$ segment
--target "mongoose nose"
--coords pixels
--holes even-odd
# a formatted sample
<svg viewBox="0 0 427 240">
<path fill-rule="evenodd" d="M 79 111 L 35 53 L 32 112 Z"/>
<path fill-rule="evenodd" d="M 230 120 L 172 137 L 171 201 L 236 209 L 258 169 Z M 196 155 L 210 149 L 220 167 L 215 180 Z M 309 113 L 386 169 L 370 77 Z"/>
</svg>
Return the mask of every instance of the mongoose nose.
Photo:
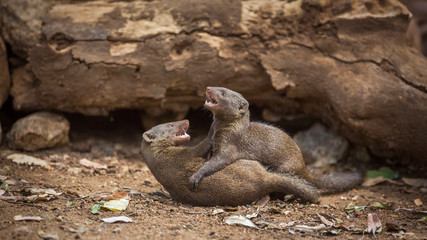
<svg viewBox="0 0 427 240">
<path fill-rule="evenodd" d="M 184 121 L 187 125 L 189 122 L 189 120 L 184 120 Z"/>
<path fill-rule="evenodd" d="M 206 88 L 206 92 L 208 92 L 212 90 L 210 89 L 212 88 L 208 87 Z"/>
</svg>

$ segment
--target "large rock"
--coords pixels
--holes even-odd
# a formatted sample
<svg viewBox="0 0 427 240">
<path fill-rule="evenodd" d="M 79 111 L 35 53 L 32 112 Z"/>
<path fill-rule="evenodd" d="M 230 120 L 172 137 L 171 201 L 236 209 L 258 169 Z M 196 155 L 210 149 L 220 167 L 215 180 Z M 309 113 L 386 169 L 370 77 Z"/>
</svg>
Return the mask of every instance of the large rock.
<svg viewBox="0 0 427 240">
<path fill-rule="evenodd" d="M 28 151 L 33 151 L 41 149 L 50 148 L 61 145 L 67 144 L 70 141 L 68 136 L 70 125 L 66 118 L 56 114 L 45 112 L 37 112 L 20 119 L 14 123 L 11 130 L 7 134 L 7 141 L 10 148 Z"/>
<path fill-rule="evenodd" d="M 43 17 L 40 42 L 30 47 L 28 66 L 14 69 L 12 93 L 16 110 L 51 109 L 95 115 L 106 115 L 110 111 L 123 108 L 151 109 L 159 107 L 164 114 L 180 108 L 179 115 L 186 109 L 200 107 L 204 101 L 204 90 L 207 85 L 222 86 L 241 92 L 254 105 L 265 107 L 277 114 L 299 111 L 320 119 L 351 141 L 368 147 L 373 153 L 385 157 L 404 158 L 427 161 L 425 143 L 427 128 L 427 60 L 417 50 L 408 46 L 405 36 L 411 13 L 396 0 L 358 0 L 234 1 L 216 0 L 211 1 L 188 1 L 108 2 L 96 1 L 72 3 L 55 3 Z"/>
<path fill-rule="evenodd" d="M 24 59 L 28 56 L 29 50 L 38 43 L 42 36 L 41 31 L 41 27 L 44 16 L 49 7 L 53 4 L 54 0 L 0 0 L 0 34 L 6 42 L 10 44 L 14 53 Z"/>
<path fill-rule="evenodd" d="M 7 55 L 7 51 L 4 43 L 1 37 L 0 38 L 0 109 L 8 97 L 9 93 L 10 83 L 10 76 L 8 66 Z"/>
</svg>

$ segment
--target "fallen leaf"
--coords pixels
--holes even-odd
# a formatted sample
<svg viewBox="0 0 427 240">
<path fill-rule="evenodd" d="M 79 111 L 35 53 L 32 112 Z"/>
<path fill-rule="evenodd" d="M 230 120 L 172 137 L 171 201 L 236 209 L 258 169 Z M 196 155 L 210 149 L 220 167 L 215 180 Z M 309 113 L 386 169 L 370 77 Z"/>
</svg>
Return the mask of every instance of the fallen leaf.
<svg viewBox="0 0 427 240">
<path fill-rule="evenodd" d="M 104 222 L 110 223 L 121 222 L 125 222 L 127 223 L 134 222 L 133 220 L 128 217 L 124 216 L 119 216 L 115 217 L 105 218 L 100 219 Z"/>
<path fill-rule="evenodd" d="M 79 163 L 84 166 L 89 168 L 102 169 L 107 169 L 107 166 L 105 165 L 100 164 L 95 162 L 93 162 L 85 158 L 84 158 L 80 160 Z"/>
<path fill-rule="evenodd" d="M 15 154 L 17 153 L 9 155 L 8 154 L 7 159 L 13 160 L 11 161 L 18 164 L 25 164 L 32 165 L 41 166 L 47 169 L 50 169 L 50 167 L 47 161 L 41 159 L 26 155 L 22 154 Z"/>
<path fill-rule="evenodd" d="M 366 205 L 359 206 L 355 206 L 353 202 L 351 202 L 346 206 L 345 210 L 349 213 L 357 211 L 361 211 L 365 209 L 366 207 Z"/>
<path fill-rule="evenodd" d="M 105 208 L 114 211 L 122 211 L 126 209 L 129 203 L 129 200 L 124 199 L 121 199 L 117 200 L 112 200 L 108 201 L 103 204 L 102 208 Z"/>
<path fill-rule="evenodd" d="M 420 200 L 422 199 L 415 199 L 414 202 L 416 206 L 422 206 L 423 204 L 424 203 Z"/>
<path fill-rule="evenodd" d="M 288 223 L 279 223 L 279 226 L 283 228 L 290 227 L 294 226 L 295 225 L 295 221 L 291 221 Z"/>
<path fill-rule="evenodd" d="M 367 220 L 368 226 L 368 233 L 372 232 L 374 237 L 376 238 L 375 232 L 376 232 L 379 227 L 381 227 L 381 222 L 379 218 L 376 213 L 369 213 L 368 216 Z"/>
<path fill-rule="evenodd" d="M 67 201 L 66 204 L 67 207 L 71 206 L 73 203 L 73 201 Z"/>
<path fill-rule="evenodd" d="M 44 220 L 40 217 L 38 216 L 34 217 L 36 216 L 27 216 L 23 217 L 22 215 L 17 215 L 12 218 L 16 221 L 39 221 Z"/>
<path fill-rule="evenodd" d="M 322 222 L 324 224 L 328 227 L 332 227 L 334 224 L 334 223 L 328 220 L 323 216 L 317 213 L 318 216 Z"/>
<path fill-rule="evenodd" d="M 291 227 L 295 230 L 297 230 L 303 232 L 315 232 L 324 230 L 328 230 L 328 229 L 325 224 L 321 224 L 317 226 L 298 225 Z"/>
<path fill-rule="evenodd" d="M 381 176 L 387 179 L 394 179 L 398 178 L 399 175 L 397 171 L 394 171 L 388 167 L 382 167 L 378 170 L 371 170 L 367 171 L 366 176 L 368 178 L 375 178 Z"/>
<path fill-rule="evenodd" d="M 99 212 L 99 211 L 105 202 L 106 201 L 102 200 L 97 204 L 95 204 L 92 208 L 91 213 L 94 214 L 98 214 Z"/>
<path fill-rule="evenodd" d="M 255 225 L 252 221 L 243 216 L 239 215 L 241 216 L 230 216 L 225 218 L 225 223 L 231 225 L 237 224 L 238 225 L 242 225 L 248 227 L 257 228 L 255 229 L 260 229 L 259 227 Z"/>
<path fill-rule="evenodd" d="M 0 181 L 3 181 L 7 179 L 9 177 L 0 175 Z"/>
<path fill-rule="evenodd" d="M 372 203 L 372 206 L 379 208 L 390 210 L 392 209 L 392 207 L 388 205 L 383 204 L 379 202 L 376 202 Z"/>
<path fill-rule="evenodd" d="M 415 187 L 427 187 L 427 179 L 419 178 L 407 178 L 403 177 L 402 180 L 405 184 Z"/>
<path fill-rule="evenodd" d="M 392 236 L 396 238 L 402 238 L 405 233 L 404 231 L 400 231 L 399 233 L 393 233 Z"/>
<path fill-rule="evenodd" d="M 119 192 L 115 193 L 111 195 L 107 196 L 105 200 L 121 200 L 119 199 L 131 200 L 130 195 L 129 197 L 128 193 L 124 192 Z"/>
<path fill-rule="evenodd" d="M 380 177 L 370 178 L 365 178 L 363 184 L 362 182 L 362 186 L 368 187 L 373 186 L 386 181 L 386 179 L 382 176 L 378 176 Z"/>
<path fill-rule="evenodd" d="M 0 188 L 6 190 L 4 191 L 8 191 L 10 189 L 10 185 L 6 182 L 3 182 L 0 186 Z"/>
<path fill-rule="evenodd" d="M 55 190 L 51 189 L 32 188 L 28 189 L 25 189 L 29 191 L 33 194 L 46 194 L 54 196 L 58 196 L 62 194 L 63 193 L 57 193 Z"/>
<path fill-rule="evenodd" d="M 212 215 L 216 215 L 219 214 L 226 212 L 222 209 L 215 209 L 212 214 Z"/>
<path fill-rule="evenodd" d="M 5 191 L 6 190 L 0 189 L 0 196 L 4 195 Z"/>
<path fill-rule="evenodd" d="M 267 205 L 270 199 L 270 197 L 268 194 L 266 195 L 260 199 L 256 202 L 256 205 L 263 207 Z"/>
<path fill-rule="evenodd" d="M 427 216 L 423 217 L 419 220 L 422 221 L 427 221 Z"/>
<path fill-rule="evenodd" d="M 248 214 L 247 213 L 246 218 L 250 219 L 258 217 L 260 215 L 257 213 L 251 213 L 253 214 Z"/>
</svg>

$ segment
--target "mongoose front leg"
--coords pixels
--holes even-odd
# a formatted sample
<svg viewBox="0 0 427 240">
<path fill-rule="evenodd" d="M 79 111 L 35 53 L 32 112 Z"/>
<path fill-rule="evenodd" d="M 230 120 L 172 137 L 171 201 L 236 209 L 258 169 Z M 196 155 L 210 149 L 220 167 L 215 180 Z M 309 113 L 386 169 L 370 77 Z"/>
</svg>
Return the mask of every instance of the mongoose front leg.
<svg viewBox="0 0 427 240">
<path fill-rule="evenodd" d="M 231 152 L 229 151 L 226 152 L 221 152 L 221 154 L 218 154 L 210 159 L 195 173 L 190 177 L 189 182 L 189 188 L 192 190 L 196 189 L 199 183 L 203 178 L 223 169 L 230 164 L 237 160 L 238 160 L 238 155 L 234 154 L 226 154 Z"/>
</svg>

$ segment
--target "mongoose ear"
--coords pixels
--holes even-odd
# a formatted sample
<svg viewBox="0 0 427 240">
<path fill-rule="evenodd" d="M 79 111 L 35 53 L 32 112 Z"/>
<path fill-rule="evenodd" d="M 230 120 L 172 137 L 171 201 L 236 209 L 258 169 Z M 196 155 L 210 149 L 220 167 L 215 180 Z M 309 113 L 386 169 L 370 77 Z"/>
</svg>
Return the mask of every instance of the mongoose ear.
<svg viewBox="0 0 427 240">
<path fill-rule="evenodd" d="M 154 133 L 147 131 L 149 132 L 145 132 L 143 135 L 143 139 L 147 142 L 153 142 L 155 140 L 156 136 Z"/>
</svg>

